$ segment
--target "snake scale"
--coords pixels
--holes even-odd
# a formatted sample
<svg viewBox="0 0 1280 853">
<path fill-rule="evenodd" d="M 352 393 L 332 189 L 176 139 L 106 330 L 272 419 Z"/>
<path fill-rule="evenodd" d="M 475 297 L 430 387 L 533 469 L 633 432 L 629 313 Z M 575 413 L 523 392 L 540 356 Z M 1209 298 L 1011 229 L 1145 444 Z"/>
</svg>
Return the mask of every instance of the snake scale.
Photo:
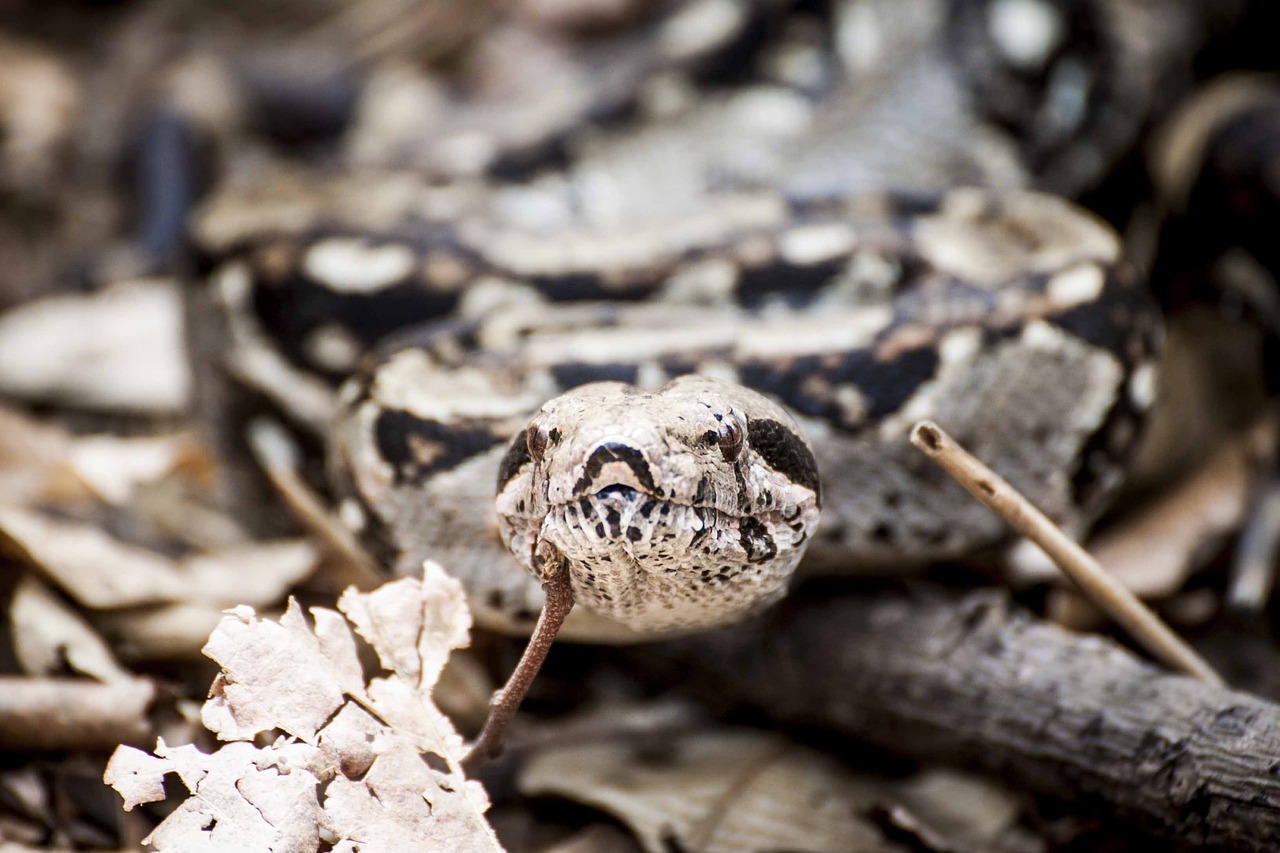
<svg viewBox="0 0 1280 853">
<path fill-rule="evenodd" d="M 1025 187 L 1081 184 L 1081 158 L 1061 154 L 1093 119 L 1086 112 L 1022 150 L 979 106 L 992 70 L 956 51 L 940 64 L 937 40 L 964 47 L 973 32 L 972 3 L 911 3 L 911 14 L 884 17 L 884 3 L 842 3 L 844 27 L 879 27 L 880 46 L 908 45 L 850 88 L 864 45 L 847 32 L 825 44 L 801 14 L 756 68 L 804 68 L 779 56 L 819 58 L 818 71 L 702 89 L 708 68 L 759 43 L 758 17 L 785 18 L 784 3 L 677 3 L 626 37 L 651 39 L 661 59 L 638 64 L 621 48 L 611 67 L 633 72 L 638 99 L 616 119 L 588 121 L 591 109 L 478 145 L 485 105 L 461 100 L 441 123 L 454 135 L 420 140 L 413 165 L 320 177 L 282 173 L 213 199 L 195 229 L 229 375 L 326 448 L 337 517 L 395 572 L 416 572 L 424 559 L 438 560 L 465 583 L 478 620 L 496 629 L 527 631 L 542 602 L 538 576 L 549 554 L 568 561 L 577 602 L 564 633 L 580 640 L 621 640 L 708 627 L 742 619 L 779 598 L 798 564 L 826 573 L 957 558 L 1004 541 L 1002 524 L 931 467 L 905 439 L 915 420 L 932 417 L 1070 530 L 1083 531 L 1107 505 L 1154 397 L 1161 328 L 1156 306 L 1107 225 L 1064 199 Z M 1142 23 L 1121 16 L 1110 22 L 1122 35 Z M 1115 105 L 1134 94 L 1101 88 Z M 802 131 L 765 120 L 783 114 Z"/>
</svg>

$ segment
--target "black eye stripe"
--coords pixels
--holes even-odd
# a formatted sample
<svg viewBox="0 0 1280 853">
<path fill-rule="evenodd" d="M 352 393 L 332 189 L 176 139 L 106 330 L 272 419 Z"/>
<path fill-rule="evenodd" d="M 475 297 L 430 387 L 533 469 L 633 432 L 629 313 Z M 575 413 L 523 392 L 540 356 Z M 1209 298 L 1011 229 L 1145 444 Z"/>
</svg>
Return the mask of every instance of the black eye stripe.
<svg viewBox="0 0 1280 853">
<path fill-rule="evenodd" d="M 531 460 L 527 445 L 527 430 L 521 430 L 512 440 L 499 465 L 496 490 L 500 492 L 519 472 L 522 467 Z"/>
<path fill-rule="evenodd" d="M 752 419 L 748 425 L 748 439 L 752 448 L 773 468 L 794 482 L 812 489 L 817 494 L 821 492 L 816 462 L 808 445 L 797 433 L 785 424 L 769 419 Z"/>
</svg>

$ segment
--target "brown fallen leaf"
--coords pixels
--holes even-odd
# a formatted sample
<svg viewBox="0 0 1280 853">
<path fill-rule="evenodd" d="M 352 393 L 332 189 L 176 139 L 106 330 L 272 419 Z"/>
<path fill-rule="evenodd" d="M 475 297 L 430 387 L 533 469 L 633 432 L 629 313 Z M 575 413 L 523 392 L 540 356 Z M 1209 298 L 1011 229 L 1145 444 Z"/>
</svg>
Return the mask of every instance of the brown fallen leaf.
<svg viewBox="0 0 1280 853">
<path fill-rule="evenodd" d="M 890 809 L 889 818 L 899 827 L 914 834 L 928 849 L 953 853 L 1006 853 L 1044 851 L 1046 843 L 1017 826 L 1022 805 L 1015 795 L 987 780 L 955 769 L 937 768 L 922 771 L 892 786 L 899 804 Z"/>
<path fill-rule="evenodd" d="M 1264 419 L 1247 432 L 1238 434 L 1171 488 L 1164 491 L 1143 508 L 1092 538 L 1087 547 L 1098 562 L 1134 593 L 1143 599 L 1164 600 L 1180 591 L 1191 576 L 1245 520 L 1257 483 L 1260 460 L 1272 455 L 1274 429 L 1271 419 Z M 1072 588 L 1061 587 L 1051 591 L 1048 609 L 1055 620 L 1078 629 L 1094 628 L 1101 622 L 1095 608 Z M 1010 576 L 1017 584 L 1062 580 L 1049 558 L 1025 541 L 1014 548 L 1010 558 Z"/>
<path fill-rule="evenodd" d="M 231 849 L 293 851 L 333 850 L 488 851 L 501 849 L 483 815 L 489 804 L 483 786 L 465 778 L 460 768 L 464 742 L 430 697 L 449 652 L 468 643 L 470 622 L 462 587 L 430 562 L 421 581 L 404 577 L 367 594 L 349 591 L 338 602 L 344 616 L 325 608 L 312 608 L 313 626 L 293 600 L 278 623 L 256 618 L 251 608 L 239 607 L 224 618 L 209 640 L 205 653 L 222 667 L 201 715 L 207 727 L 228 744 L 211 754 L 159 742 L 154 756 L 125 746 L 115 751 L 103 779 L 123 795 L 126 808 L 164 798 L 163 776 L 175 771 L 193 794 L 143 841 L 161 851 Z M 366 639 L 390 674 L 365 681 L 352 627 Z M 270 731 L 282 732 L 270 746 L 256 747 L 255 739 Z"/>
<path fill-rule="evenodd" d="M 630 828 L 645 851 L 666 851 L 675 848 L 692 853 L 754 853 L 758 851 L 896 851 L 914 849 L 959 853 L 1043 853 L 1047 844 L 1021 823 L 1024 802 L 1018 795 L 992 782 L 958 770 L 928 769 L 900 778 L 864 773 L 775 733 L 737 728 L 708 729 L 680 702 L 665 706 L 648 702 L 634 707 L 603 705 L 573 720 L 550 724 L 521 748 L 527 756 L 516 781 L 525 795 L 556 795 L 606 811 Z M 904 847 L 903 837 L 887 838 L 881 829 L 888 824 L 912 842 Z M 581 846 L 593 851 L 588 832 Z M 565 851 L 578 848 L 566 841 Z"/>
<path fill-rule="evenodd" d="M 1226 538 L 1241 528 L 1252 505 L 1261 466 L 1259 460 L 1272 455 L 1275 429 L 1269 417 L 1224 445 L 1178 483 L 1141 510 L 1099 534 L 1088 546 L 1098 561 L 1123 584 L 1143 599 L 1166 600 L 1178 593 L 1195 571 L 1217 552 Z M 1069 587 L 1052 590 L 1046 607 L 1052 619 L 1077 630 L 1095 629 L 1102 620 L 1094 606 Z"/>
<path fill-rule="evenodd" d="M 519 775 L 520 791 L 527 795 L 557 795 L 607 811 L 630 827 L 648 853 L 663 853 L 674 847 L 694 853 L 750 853 L 754 851 L 783 850 L 811 853 L 856 853 L 860 851 L 899 851 L 907 849 L 886 840 L 875 824 L 859 815 L 881 802 L 881 785 L 853 776 L 824 755 L 766 733 L 725 730 L 670 739 L 659 757 L 626 743 L 606 742 L 547 749 L 531 756 Z"/>
<path fill-rule="evenodd" d="M 67 449 L 67 465 L 102 501 L 112 504 L 123 505 L 133 500 L 141 487 L 171 475 L 181 469 L 190 470 L 204 451 L 190 435 L 178 433 L 136 437 L 125 437 L 103 434 L 78 437 L 71 440 Z"/>
</svg>

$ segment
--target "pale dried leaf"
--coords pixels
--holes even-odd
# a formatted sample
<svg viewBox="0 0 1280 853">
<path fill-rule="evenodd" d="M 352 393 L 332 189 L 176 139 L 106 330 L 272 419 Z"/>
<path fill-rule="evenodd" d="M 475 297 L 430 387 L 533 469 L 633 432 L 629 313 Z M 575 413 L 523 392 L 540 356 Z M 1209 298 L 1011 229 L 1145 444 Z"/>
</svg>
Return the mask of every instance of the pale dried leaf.
<svg viewBox="0 0 1280 853">
<path fill-rule="evenodd" d="M 459 587 L 450 595 L 438 595 L 424 598 L 405 587 L 418 584 L 417 580 L 407 578 L 387 584 L 367 596 L 348 591 L 339 599 L 339 607 L 376 651 L 384 667 L 412 681 L 435 684 L 451 650 L 465 646 L 471 625 L 470 616 L 465 606 L 465 595 Z M 427 562 L 425 571 L 428 584 L 444 576 L 444 570 L 435 563 Z"/>
<path fill-rule="evenodd" d="M 208 756 L 190 747 L 168 748 L 161 742 L 156 754 L 168 763 L 149 763 L 120 750 L 109 769 L 130 803 L 157 794 L 152 777 L 175 771 L 193 794 L 149 838 L 158 850 L 247 849 L 281 851 L 316 851 L 322 834 L 333 850 L 492 851 L 501 849 L 483 816 L 490 803 L 482 786 L 461 774 L 462 739 L 430 700 L 432 685 L 417 674 L 436 671 L 449 651 L 433 643 L 466 644 L 468 619 L 460 585 L 435 565 L 427 565 L 425 580 L 396 581 L 390 594 L 344 594 L 342 606 L 359 615 L 374 642 L 408 641 L 408 653 L 381 646 L 378 653 L 402 668 L 389 676 L 374 679 L 366 688 L 351 626 L 335 611 L 314 607 L 314 630 L 292 600 L 278 624 L 257 618 L 250 607 L 238 608 L 220 622 L 205 650 L 222 668 L 201 717 L 221 739 L 239 739 Z M 257 749 L 248 740 L 265 731 L 287 731 L 269 748 Z"/>
<path fill-rule="evenodd" d="M 184 588 L 172 560 L 145 549 L 117 541 L 96 526 L 58 519 L 30 511 L 0 506 L 0 548 L 23 559 L 50 579 L 84 606 L 95 609 L 116 608 L 183 599 Z"/>
<path fill-rule="evenodd" d="M 6 504 L 29 505 L 37 502 L 68 503 L 88 499 L 92 494 L 89 488 L 67 463 L 74 441 L 64 430 L 55 425 L 38 421 L 12 409 L 0 407 L 0 495 Z"/>
<path fill-rule="evenodd" d="M 26 399 L 63 403 L 86 408 L 172 414 L 183 412 L 189 394 L 190 372 L 184 340 L 182 296 L 175 280 L 143 280 L 117 284 L 92 295 L 60 296 L 26 304 L 0 316 L 0 392 Z"/>
<path fill-rule="evenodd" d="M 242 603 L 261 607 L 280 601 L 287 590 L 314 570 L 320 558 L 313 545 L 303 540 L 252 543 L 176 560 L 149 549 L 114 539 L 98 526 L 13 507 L 0 507 L 0 545 L 32 566 L 83 605 L 92 609 L 110 609 L 186 601 L 224 606 Z"/>
<path fill-rule="evenodd" d="M 66 667 L 106 683 L 132 681 L 134 676 L 118 664 L 107 645 L 84 619 L 30 575 L 24 575 L 14 591 L 10 608 L 14 653 L 24 672 L 31 675 L 46 675 L 60 672 Z"/>
<path fill-rule="evenodd" d="M 110 435 L 94 435 L 73 440 L 68 448 L 67 461 L 74 472 L 104 501 L 119 505 L 127 503 L 140 485 L 169 475 L 192 451 L 192 441 L 188 436 L 172 435 L 122 438 Z"/>
<path fill-rule="evenodd" d="M 882 787 L 853 777 L 823 755 L 764 733 L 723 731 L 684 737 L 664 745 L 671 751 L 659 761 L 647 760 L 636 748 L 612 742 L 549 749 L 533 755 L 521 772 L 518 785 L 525 795 L 558 795 L 605 810 L 629 825 L 649 853 L 663 853 L 676 846 L 691 853 L 747 853 L 764 850 L 784 850 L 808 853 L 855 853 L 859 851 L 897 851 L 903 849 L 885 839 L 875 825 L 857 815 L 880 801 Z"/>
<path fill-rule="evenodd" d="M 278 623 L 256 618 L 251 607 L 237 608 L 232 617 L 223 620 L 204 648 L 204 653 L 218 664 L 222 671 L 215 681 L 202 716 L 205 726 L 221 740 L 248 740 L 262 732 L 277 728 L 309 742 L 344 701 L 342 684 L 296 602 L 292 600 Z"/>
<path fill-rule="evenodd" d="M 915 835 L 932 849 L 954 853 L 984 853 L 990 851 L 1038 853 L 1045 848 L 1044 842 L 1021 831 L 1017 825 L 1022 807 L 1017 797 L 1008 790 L 984 779 L 955 770 L 938 768 L 920 772 L 894 785 L 894 797 L 900 803 L 889 810 L 894 823 Z"/>
<path fill-rule="evenodd" d="M 133 747 L 121 745 L 113 754 L 104 772 L 104 782 L 118 792 L 124 800 L 124 810 L 130 811 L 139 804 L 162 801 L 165 796 L 163 777 L 176 768 L 172 761 L 154 756 Z M 163 739 L 159 745 L 163 748 Z"/>
<path fill-rule="evenodd" d="M 320 780 L 305 767 L 316 750 L 308 744 L 282 741 L 260 749 L 249 743 L 230 743 L 213 754 L 204 754 L 190 746 L 167 748 L 161 741 L 156 754 L 173 759 L 192 795 L 143 841 L 161 851 L 203 851 L 254 850 L 297 853 L 319 849 L 319 827 L 324 819 L 315 792 Z"/>
<path fill-rule="evenodd" d="M 184 660 L 198 658 L 202 648 L 226 612 L 221 606 L 213 603 L 179 603 L 148 608 L 144 610 L 108 611 L 96 614 L 94 620 L 119 654 L 128 659 L 155 660 Z"/>
<path fill-rule="evenodd" d="M 428 764 L 412 744 L 393 735 L 389 741 L 377 745 L 378 755 L 364 778 L 358 781 L 344 777 L 335 778 L 327 790 L 325 809 L 349 839 L 359 841 L 362 849 L 420 851 L 488 851 L 497 848 L 496 841 L 478 819 L 479 813 L 468 789 L 478 788 L 478 783 L 461 780 L 460 775 L 442 773 Z"/>
<path fill-rule="evenodd" d="M 182 560 L 178 568 L 179 575 L 189 586 L 189 598 L 225 604 L 245 604 L 256 607 L 266 606 L 279 602 L 287 591 L 314 571 L 319 561 L 319 555 L 314 545 L 302 538 L 267 542 L 255 542 L 192 556 Z"/>
</svg>

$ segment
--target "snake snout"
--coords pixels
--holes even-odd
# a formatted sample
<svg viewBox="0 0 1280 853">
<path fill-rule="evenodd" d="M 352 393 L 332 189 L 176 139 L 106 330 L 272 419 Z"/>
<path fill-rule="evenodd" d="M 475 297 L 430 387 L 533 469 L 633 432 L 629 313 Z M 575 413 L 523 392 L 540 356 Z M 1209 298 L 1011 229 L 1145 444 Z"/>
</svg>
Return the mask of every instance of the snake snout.
<svg viewBox="0 0 1280 853">
<path fill-rule="evenodd" d="M 601 495 L 610 490 L 626 489 L 633 495 L 638 492 L 653 495 L 657 490 L 650 463 L 643 452 L 631 444 L 614 440 L 606 440 L 596 445 L 588 455 L 582 467 L 582 472 L 573 490 L 575 496 Z"/>
</svg>

